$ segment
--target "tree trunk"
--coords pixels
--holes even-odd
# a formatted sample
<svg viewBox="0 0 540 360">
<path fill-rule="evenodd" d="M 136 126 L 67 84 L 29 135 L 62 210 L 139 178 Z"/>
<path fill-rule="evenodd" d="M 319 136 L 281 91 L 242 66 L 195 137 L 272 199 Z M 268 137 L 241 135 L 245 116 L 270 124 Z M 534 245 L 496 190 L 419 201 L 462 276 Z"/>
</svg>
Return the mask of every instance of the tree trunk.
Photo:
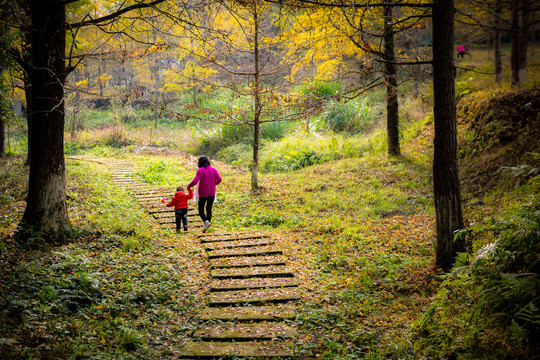
<svg viewBox="0 0 540 360">
<path fill-rule="evenodd" d="M 4 114 L 0 114 L 0 157 L 3 157 L 5 154 L 5 126 L 6 126 Z"/>
<path fill-rule="evenodd" d="M 495 79 L 495 83 L 502 83 L 503 79 L 502 63 L 501 42 L 501 33 L 500 29 L 502 24 L 501 25 L 502 7 L 502 0 L 496 0 L 495 11 L 494 34 L 494 57 Z"/>
<path fill-rule="evenodd" d="M 400 155 L 399 133 L 399 109 L 397 89 L 397 75 L 395 62 L 394 43 L 394 37 L 392 11 L 393 7 L 388 6 L 384 8 L 384 30 L 385 68 L 385 72 L 387 95 L 387 133 L 388 155 L 392 156 L 396 156 Z"/>
<path fill-rule="evenodd" d="M 519 41 L 519 63 L 517 71 L 518 73 L 518 85 L 520 89 L 524 87 L 526 77 L 527 57 L 527 52 L 529 37 L 529 17 L 531 9 L 530 8 L 530 0 L 521 0 L 521 21 Z"/>
<path fill-rule="evenodd" d="M 511 28 L 510 32 L 511 42 L 511 85 L 514 87 L 519 85 L 519 56 L 520 52 L 519 47 L 520 47 L 519 32 L 519 0 L 512 0 L 511 15 Z"/>
<path fill-rule="evenodd" d="M 252 162 L 251 185 L 252 192 L 258 188 L 259 149 L 260 121 L 261 111 L 260 86 L 259 50 L 259 24 L 257 3 L 255 2 L 253 6 L 254 34 L 254 82 L 253 86 L 254 96 L 254 120 L 253 129 L 254 133 L 253 144 L 253 158 Z"/>
<path fill-rule="evenodd" d="M 491 58 L 492 39 L 492 37 L 491 36 L 488 32 L 487 36 L 488 35 L 486 40 L 487 50 L 487 59 Z"/>
<path fill-rule="evenodd" d="M 27 129 L 27 140 L 28 138 L 27 147 L 27 157 L 24 165 L 30 166 L 30 160 L 32 152 L 33 136 L 34 134 L 32 124 L 32 99 L 31 84 L 30 75 L 28 71 L 24 76 L 24 86 L 26 101 L 26 107 Z"/>
<path fill-rule="evenodd" d="M 65 5 L 60 2 L 44 2 L 40 0 L 30 0 L 30 9 L 32 24 L 32 52 L 31 56 L 32 64 L 30 71 L 32 115 L 32 132 L 40 135 L 31 137 L 31 147 L 29 185 L 26 210 L 19 226 L 29 226 L 33 229 L 54 236 L 68 229 L 70 225 L 67 212 L 65 189 L 65 164 L 63 151 L 64 121 L 64 85 L 66 74 L 64 59 L 65 55 Z"/>
<path fill-rule="evenodd" d="M 8 107 L 7 102 L 3 105 L 0 104 L 0 157 L 3 157 L 5 154 L 5 137 L 6 119 L 8 115 L 8 111 L 12 111 Z M 8 88 L 4 82 L 3 76 L 0 80 L 0 96 L 3 97 L 5 96 L 7 99 L 7 92 Z M 4 69 L 1 63 L 0 66 L 0 74 L 4 74 Z M 4 59 L 0 59 L 1 62 Z"/>
<path fill-rule="evenodd" d="M 435 2 L 433 9 L 433 56 L 434 110 L 434 152 L 433 169 L 434 195 L 436 218 L 436 265 L 448 271 L 452 266 L 458 252 L 465 251 L 465 244 L 463 240 L 454 240 L 454 231 L 463 228 L 463 222 L 457 160 L 457 132 L 455 94 L 455 71 L 453 55 L 454 29 L 454 0 L 440 0 Z"/>
</svg>

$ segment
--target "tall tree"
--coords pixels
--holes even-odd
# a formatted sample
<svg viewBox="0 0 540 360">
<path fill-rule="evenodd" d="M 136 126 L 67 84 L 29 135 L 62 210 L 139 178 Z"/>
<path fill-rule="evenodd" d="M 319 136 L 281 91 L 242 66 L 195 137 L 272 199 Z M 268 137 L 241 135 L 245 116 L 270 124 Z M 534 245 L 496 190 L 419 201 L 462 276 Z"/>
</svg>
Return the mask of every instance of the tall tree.
<svg viewBox="0 0 540 360">
<path fill-rule="evenodd" d="M 70 225 L 67 212 L 65 189 L 65 168 L 63 143 L 64 129 L 64 85 L 67 72 L 65 65 L 65 2 L 51 1 L 30 0 L 29 5 L 32 25 L 30 35 L 32 43 L 31 64 L 29 72 L 29 77 L 32 88 L 31 102 L 33 111 L 32 116 L 32 131 L 41 135 L 32 137 L 32 151 L 30 159 L 29 187 L 26 208 L 21 222 L 22 226 L 29 226 L 44 232 L 56 234 L 68 229 Z"/>
<path fill-rule="evenodd" d="M 502 0 L 496 0 L 494 11 L 493 19 L 494 27 L 493 35 L 494 49 L 494 59 L 495 81 L 497 83 L 502 83 L 503 79 L 502 57 L 501 44 L 501 32 L 502 20 L 501 20 L 503 8 Z"/>
<path fill-rule="evenodd" d="M 530 0 L 512 0 L 511 17 L 511 84 L 516 87 L 523 88 L 525 82 L 527 62 L 527 49 L 529 38 L 529 17 L 531 9 Z"/>
<path fill-rule="evenodd" d="M 397 74 L 395 62 L 394 41 L 393 6 L 386 6 L 384 9 L 383 21 L 384 19 L 384 28 L 383 32 L 385 69 L 384 74 L 386 79 L 387 97 L 387 134 L 388 154 L 392 156 L 397 156 L 401 154 L 399 140 L 399 108 L 397 88 Z M 390 0 L 386 0 L 389 4 Z"/>
<path fill-rule="evenodd" d="M 453 54 L 454 34 L 454 0 L 439 0 L 434 3 L 432 12 L 433 20 L 433 59 L 434 119 L 435 136 L 434 141 L 433 175 L 437 238 L 436 243 L 436 264 L 443 269 L 449 270 L 453 264 L 457 253 L 465 250 L 465 244 L 462 238 L 454 238 L 454 231 L 463 228 L 463 220 L 457 158 L 457 131 L 455 93 L 455 70 Z"/>
<path fill-rule="evenodd" d="M 29 145 L 32 150 L 29 157 L 30 169 L 27 205 L 19 226 L 28 227 L 53 235 L 58 235 L 70 227 L 67 211 L 65 188 L 64 133 L 64 86 L 69 69 L 65 66 L 66 54 L 66 4 L 76 2 L 76 0 L 29 0 L 29 7 L 31 23 L 30 29 L 30 58 L 31 64 L 27 64 L 31 94 L 28 100 L 32 110 L 32 133 L 40 135 L 30 137 Z M 89 18 L 70 26 L 74 28 L 111 21 L 125 13 L 159 4 L 165 0 L 155 0 L 149 3 L 138 3 L 119 9 L 112 13 L 96 19 Z"/>
</svg>

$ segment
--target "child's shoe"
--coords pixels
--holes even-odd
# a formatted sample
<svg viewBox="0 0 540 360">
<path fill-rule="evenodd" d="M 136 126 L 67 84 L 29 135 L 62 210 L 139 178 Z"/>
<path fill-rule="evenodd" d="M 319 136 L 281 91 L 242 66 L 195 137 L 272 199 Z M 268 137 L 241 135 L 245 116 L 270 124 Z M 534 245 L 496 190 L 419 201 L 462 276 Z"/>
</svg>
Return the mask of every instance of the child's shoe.
<svg viewBox="0 0 540 360">
<path fill-rule="evenodd" d="M 202 231 L 204 234 L 207 230 L 211 225 L 211 224 L 207 219 L 204 223 L 204 225 Z"/>
<path fill-rule="evenodd" d="M 181 229 L 176 229 L 177 234 L 178 233 L 181 233 Z"/>
<path fill-rule="evenodd" d="M 184 231 L 187 232 L 188 231 L 188 227 L 184 227 Z"/>
</svg>

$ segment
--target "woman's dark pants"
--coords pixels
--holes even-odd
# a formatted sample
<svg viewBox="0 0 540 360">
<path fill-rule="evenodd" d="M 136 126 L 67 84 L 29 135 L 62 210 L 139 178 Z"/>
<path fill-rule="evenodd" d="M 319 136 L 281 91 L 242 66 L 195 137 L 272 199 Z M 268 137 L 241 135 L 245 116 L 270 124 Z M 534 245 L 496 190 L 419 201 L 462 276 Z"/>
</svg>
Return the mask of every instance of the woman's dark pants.
<svg viewBox="0 0 540 360">
<path fill-rule="evenodd" d="M 212 208 L 215 198 L 215 196 L 212 196 L 208 197 L 200 197 L 198 203 L 198 208 L 199 214 L 203 222 L 207 221 L 211 222 L 212 214 Z M 205 207 L 206 209 L 206 214 L 205 211 Z"/>
</svg>

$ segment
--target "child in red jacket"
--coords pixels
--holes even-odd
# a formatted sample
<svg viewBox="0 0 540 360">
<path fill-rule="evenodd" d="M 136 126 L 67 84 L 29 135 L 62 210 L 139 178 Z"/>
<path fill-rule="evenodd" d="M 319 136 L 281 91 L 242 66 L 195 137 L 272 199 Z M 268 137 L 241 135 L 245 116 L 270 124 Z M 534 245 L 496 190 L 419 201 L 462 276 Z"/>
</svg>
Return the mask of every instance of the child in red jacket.
<svg viewBox="0 0 540 360">
<path fill-rule="evenodd" d="M 175 194 L 170 203 L 167 204 L 168 208 L 174 206 L 175 210 L 176 230 L 179 234 L 181 228 L 181 224 L 183 221 L 184 231 L 188 230 L 187 224 L 187 220 L 188 200 L 193 198 L 193 193 L 191 189 L 189 189 L 189 194 L 185 194 L 183 186 L 179 186 Z"/>
</svg>

